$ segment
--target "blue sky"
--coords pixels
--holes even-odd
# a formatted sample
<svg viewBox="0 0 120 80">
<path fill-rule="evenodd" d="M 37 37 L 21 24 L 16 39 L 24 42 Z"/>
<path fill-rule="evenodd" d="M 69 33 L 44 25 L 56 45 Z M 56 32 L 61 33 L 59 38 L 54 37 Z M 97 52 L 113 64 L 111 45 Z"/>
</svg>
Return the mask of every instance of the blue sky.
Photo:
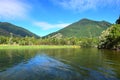
<svg viewBox="0 0 120 80">
<path fill-rule="evenodd" d="M 120 13 L 120 0 L 0 0 L 0 22 L 9 22 L 27 29 L 32 32 L 40 36 L 44 36 L 52 32 L 54 32 L 74 22 L 78 21 L 83 18 L 86 18 L 99 21 L 104 20 L 109 22 L 114 23 L 117 18 L 119 17 Z"/>
</svg>

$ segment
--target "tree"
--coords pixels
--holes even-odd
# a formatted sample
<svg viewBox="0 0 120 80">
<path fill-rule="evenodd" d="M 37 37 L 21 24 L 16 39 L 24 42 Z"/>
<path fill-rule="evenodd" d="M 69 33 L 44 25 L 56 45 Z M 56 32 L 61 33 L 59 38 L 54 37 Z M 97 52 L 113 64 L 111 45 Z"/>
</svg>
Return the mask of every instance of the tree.
<svg viewBox="0 0 120 80">
<path fill-rule="evenodd" d="M 116 24 L 120 24 L 120 15 L 119 17 L 116 21 Z"/>
<path fill-rule="evenodd" d="M 99 38 L 100 41 L 99 44 L 98 48 L 101 48 L 106 49 L 104 48 L 111 49 L 118 49 L 120 45 L 120 25 L 118 24 L 114 24 L 116 25 L 113 25 L 105 31 L 103 32 Z"/>
<path fill-rule="evenodd" d="M 13 40 L 12 42 L 13 38 L 13 33 L 10 33 L 10 35 L 9 44 L 13 44 Z"/>
</svg>

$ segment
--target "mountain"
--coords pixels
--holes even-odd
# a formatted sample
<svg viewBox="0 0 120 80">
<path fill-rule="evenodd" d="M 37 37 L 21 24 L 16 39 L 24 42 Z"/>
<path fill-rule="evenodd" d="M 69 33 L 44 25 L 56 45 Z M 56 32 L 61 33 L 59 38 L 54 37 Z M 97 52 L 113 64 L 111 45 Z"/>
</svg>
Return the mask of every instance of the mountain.
<svg viewBox="0 0 120 80">
<path fill-rule="evenodd" d="M 95 21 L 88 19 L 84 18 L 86 19 L 81 19 L 81 20 L 70 25 L 65 27 L 65 28 L 62 29 L 56 32 L 50 34 L 44 37 L 57 37 L 55 36 L 59 37 L 59 35 L 63 37 L 71 37 L 86 38 L 96 37 L 100 36 L 100 35 L 102 31 L 107 29 L 107 28 L 111 26 L 111 23 L 110 23 L 106 21 Z"/>
<path fill-rule="evenodd" d="M 23 28 L 7 22 L 0 22 L 0 35 L 5 36 L 10 36 L 11 32 L 13 35 L 14 36 L 19 37 L 23 37 L 27 36 L 32 37 L 33 36 L 37 38 L 40 37 L 35 34 Z"/>
</svg>

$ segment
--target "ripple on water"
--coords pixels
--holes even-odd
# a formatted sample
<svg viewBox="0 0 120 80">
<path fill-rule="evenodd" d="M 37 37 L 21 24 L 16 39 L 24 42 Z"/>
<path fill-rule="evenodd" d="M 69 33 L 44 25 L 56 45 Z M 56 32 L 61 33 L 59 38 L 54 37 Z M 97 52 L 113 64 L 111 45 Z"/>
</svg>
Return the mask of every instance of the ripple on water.
<svg viewBox="0 0 120 80">
<path fill-rule="evenodd" d="M 39 55 L 35 56 L 36 57 L 30 59 L 28 62 L 24 62 L 20 63 L 17 65 L 11 68 L 7 69 L 7 70 L 0 73 L 0 80 L 9 80 L 7 79 L 12 80 L 68 80 L 66 79 L 71 80 L 80 80 L 82 78 L 80 74 L 72 70 L 71 66 L 63 63 L 59 61 L 58 60 L 53 58 L 46 55 Z"/>
<path fill-rule="evenodd" d="M 0 80 L 9 80 L 7 79 L 12 80 L 118 80 L 115 76 L 114 78 L 115 73 L 114 73 L 112 68 L 107 69 L 103 67 L 98 67 L 97 65 L 97 69 L 88 68 L 77 64 L 75 64 L 69 61 L 62 59 L 61 60 L 56 58 L 55 58 L 42 54 L 40 56 L 40 54 L 30 59 L 26 62 L 27 61 L 23 62 L 22 62 L 10 68 L 5 71 L 0 72 Z"/>
<path fill-rule="evenodd" d="M 116 73 L 115 73 L 113 68 L 104 68 L 103 66 L 101 67 L 97 66 L 95 69 L 82 66 L 81 66 L 77 64 L 75 64 L 69 61 L 63 59 L 59 59 L 62 61 L 67 63 L 68 64 L 72 65 L 72 68 L 77 69 L 76 71 L 81 75 L 82 75 L 82 78 L 79 80 L 120 80 L 115 77 L 116 75 Z"/>
</svg>

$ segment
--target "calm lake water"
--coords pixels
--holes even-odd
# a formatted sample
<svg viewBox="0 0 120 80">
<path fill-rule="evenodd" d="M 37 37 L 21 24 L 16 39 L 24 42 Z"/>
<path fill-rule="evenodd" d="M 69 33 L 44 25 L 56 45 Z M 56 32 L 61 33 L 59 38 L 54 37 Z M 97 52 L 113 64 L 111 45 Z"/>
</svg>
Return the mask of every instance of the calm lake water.
<svg viewBox="0 0 120 80">
<path fill-rule="evenodd" d="M 0 80 L 120 80 L 120 52 L 113 51 L 107 50 L 101 50 L 95 49 L 91 48 L 93 49 L 54 49 L 30 50 L 0 50 Z"/>
</svg>

